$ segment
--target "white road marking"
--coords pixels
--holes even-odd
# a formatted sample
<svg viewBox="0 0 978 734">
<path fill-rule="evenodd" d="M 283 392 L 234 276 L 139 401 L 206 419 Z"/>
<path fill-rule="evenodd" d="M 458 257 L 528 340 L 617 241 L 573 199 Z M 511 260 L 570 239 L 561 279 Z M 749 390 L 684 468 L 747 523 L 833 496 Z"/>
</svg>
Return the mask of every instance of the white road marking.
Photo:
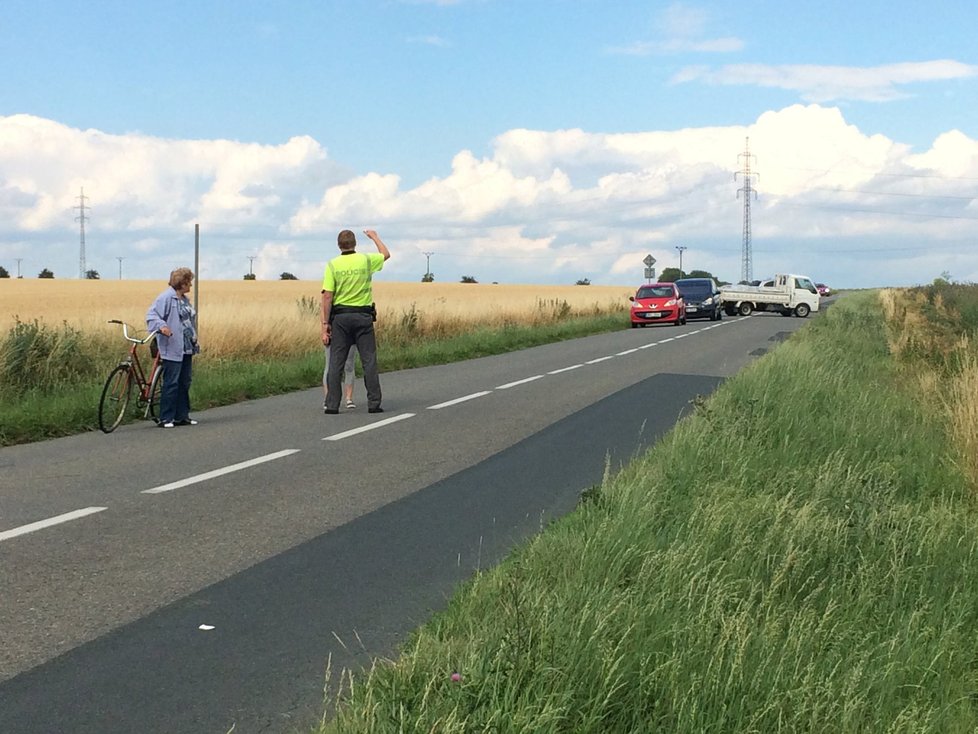
<svg viewBox="0 0 978 734">
<path fill-rule="evenodd" d="M 634 348 L 632 349 L 631 349 L 616 353 L 617 354 L 613 356 L 623 356 L 636 352 L 640 348 Z"/>
<path fill-rule="evenodd" d="M 595 359 L 585 362 L 585 364 L 590 365 L 598 363 L 604 361 L 612 359 L 617 355 L 609 355 Z"/>
<path fill-rule="evenodd" d="M 106 510 L 106 507 L 90 507 L 77 510 L 1 532 L 0 533 L 0 541 L 4 541 L 12 538 L 76 519 Z"/>
<path fill-rule="evenodd" d="M 415 416 L 415 413 L 404 413 L 363 426 L 323 438 L 324 441 L 333 441 L 345 439 L 365 432 L 401 421 Z"/>
<path fill-rule="evenodd" d="M 579 368 L 583 366 L 583 364 L 577 364 L 571 366 L 562 368 L 548 372 L 547 375 L 554 375 L 573 370 Z"/>
<path fill-rule="evenodd" d="M 142 493 L 153 494 L 162 493 L 204 481 L 247 468 L 298 453 L 299 449 L 287 449 L 201 474 L 171 483 L 142 491 Z"/>
<path fill-rule="evenodd" d="M 661 340 L 656 344 L 661 344 L 673 341 L 675 337 L 670 337 L 672 338 L 666 338 Z"/>
<path fill-rule="evenodd" d="M 436 410 L 451 406 L 474 399 L 490 394 L 492 391 L 481 391 L 476 393 L 475 393 L 448 401 L 432 406 L 428 406 L 428 410 Z"/>
<path fill-rule="evenodd" d="M 544 377 L 544 375 L 537 375 L 531 377 L 512 382 L 497 387 L 494 389 L 501 390 L 508 389 L 517 386 L 531 382 L 540 379 Z"/>
</svg>

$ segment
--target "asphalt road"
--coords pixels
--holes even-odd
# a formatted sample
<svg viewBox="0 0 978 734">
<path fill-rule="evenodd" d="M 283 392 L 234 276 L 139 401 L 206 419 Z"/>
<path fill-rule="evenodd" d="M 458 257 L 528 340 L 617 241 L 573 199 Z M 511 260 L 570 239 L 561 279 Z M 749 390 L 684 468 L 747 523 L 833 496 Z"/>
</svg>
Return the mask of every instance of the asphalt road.
<svg viewBox="0 0 978 734">
<path fill-rule="evenodd" d="M 382 374 L 385 414 L 369 416 L 364 409 L 324 417 L 318 389 L 201 412 L 199 426 L 162 431 L 147 423 L 125 426 L 108 436 L 96 433 L 0 450 L 0 733 L 69 732 L 263 732 L 304 731 L 320 712 L 326 660 L 331 658 L 334 673 L 395 652 L 397 643 L 444 603 L 457 582 L 494 563 L 548 520 L 572 510 L 580 492 L 648 446 L 691 409 L 689 404 L 809 321 L 760 313 L 751 317 L 615 332 L 462 363 Z"/>
</svg>

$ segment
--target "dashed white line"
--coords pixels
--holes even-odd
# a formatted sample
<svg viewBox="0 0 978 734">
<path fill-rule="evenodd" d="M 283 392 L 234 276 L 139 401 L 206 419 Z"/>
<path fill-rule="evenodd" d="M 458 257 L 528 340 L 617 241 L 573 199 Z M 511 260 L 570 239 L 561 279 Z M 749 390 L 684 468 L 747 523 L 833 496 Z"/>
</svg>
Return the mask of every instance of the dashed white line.
<svg viewBox="0 0 978 734">
<path fill-rule="evenodd" d="M 490 394 L 492 392 L 488 390 L 478 392 L 464 396 L 448 401 L 428 407 L 429 410 L 436 410 L 451 406 L 474 399 Z"/>
<path fill-rule="evenodd" d="M 540 379 L 544 378 L 544 375 L 536 375 L 534 376 L 505 384 L 497 387 L 494 389 L 501 390 L 508 389 L 514 387 L 534 381 Z"/>
<path fill-rule="evenodd" d="M 598 363 L 604 361 L 612 359 L 617 355 L 609 355 L 602 357 L 598 358 L 585 362 L 585 364 L 590 365 Z"/>
<path fill-rule="evenodd" d="M 640 348 L 634 348 L 632 349 L 631 349 L 616 353 L 617 354 L 613 356 L 623 356 L 636 352 Z"/>
<path fill-rule="evenodd" d="M 546 374 L 550 375 L 554 375 L 573 370 L 582 367 L 583 363 L 566 367 L 555 370 L 550 371 Z"/>
<path fill-rule="evenodd" d="M 659 341 L 657 344 L 661 344 L 673 341 L 675 337 L 669 337 L 671 338 L 666 338 Z"/>
<path fill-rule="evenodd" d="M 360 427 L 326 437 L 321 440 L 333 441 L 340 440 L 404 420 L 415 416 L 415 413 L 404 413 Z"/>
<path fill-rule="evenodd" d="M 299 449 L 287 449 L 228 466 L 171 483 L 142 491 L 142 493 L 151 494 L 161 493 L 173 490 L 221 476 L 230 473 L 288 456 L 299 452 Z"/>
<path fill-rule="evenodd" d="M 0 541 L 4 541 L 12 538 L 83 517 L 106 510 L 106 507 L 88 507 L 25 525 L 5 531 L 0 532 Z"/>
</svg>

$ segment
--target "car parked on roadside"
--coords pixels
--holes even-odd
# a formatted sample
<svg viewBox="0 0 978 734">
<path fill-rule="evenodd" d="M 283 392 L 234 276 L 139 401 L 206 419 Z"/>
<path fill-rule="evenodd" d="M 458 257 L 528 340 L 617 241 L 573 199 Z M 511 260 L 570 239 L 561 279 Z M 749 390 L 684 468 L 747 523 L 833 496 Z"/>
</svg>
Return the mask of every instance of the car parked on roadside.
<svg viewBox="0 0 978 734">
<path fill-rule="evenodd" d="M 700 318 L 708 318 L 713 321 L 718 321 L 722 319 L 723 312 L 721 306 L 720 288 L 712 278 L 684 278 L 675 281 L 675 284 L 683 298 L 687 319 Z"/>
<path fill-rule="evenodd" d="M 639 286 L 635 295 L 628 298 L 632 303 L 630 317 L 631 327 L 635 328 L 652 323 L 671 323 L 678 325 L 686 323 L 686 308 L 682 295 L 674 283 L 653 283 Z"/>
<path fill-rule="evenodd" d="M 832 295 L 832 291 L 826 284 L 822 283 L 816 283 L 816 288 L 820 296 L 824 296 L 827 297 Z"/>
</svg>

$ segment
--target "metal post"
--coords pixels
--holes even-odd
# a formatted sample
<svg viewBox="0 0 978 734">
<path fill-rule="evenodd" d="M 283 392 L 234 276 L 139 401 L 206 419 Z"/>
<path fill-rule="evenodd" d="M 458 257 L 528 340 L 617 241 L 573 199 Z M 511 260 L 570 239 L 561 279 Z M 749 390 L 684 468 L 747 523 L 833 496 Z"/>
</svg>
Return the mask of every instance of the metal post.
<svg viewBox="0 0 978 734">
<path fill-rule="evenodd" d="M 119 265 L 119 280 L 122 280 L 122 263 L 125 257 L 117 256 L 117 258 Z"/>
<path fill-rule="evenodd" d="M 683 253 L 687 247 L 685 246 L 677 246 L 675 247 L 679 252 L 679 272 L 680 278 L 684 277 L 683 265 L 682 264 L 683 257 Z"/>
<path fill-rule="evenodd" d="M 199 268 L 199 247 L 200 243 L 199 228 L 199 223 L 195 223 L 195 242 L 194 247 L 195 251 L 194 262 L 194 297 L 193 301 L 195 310 L 197 315 L 195 326 L 199 340 L 200 331 L 199 318 L 200 305 L 199 296 L 199 283 L 200 279 Z"/>
</svg>

